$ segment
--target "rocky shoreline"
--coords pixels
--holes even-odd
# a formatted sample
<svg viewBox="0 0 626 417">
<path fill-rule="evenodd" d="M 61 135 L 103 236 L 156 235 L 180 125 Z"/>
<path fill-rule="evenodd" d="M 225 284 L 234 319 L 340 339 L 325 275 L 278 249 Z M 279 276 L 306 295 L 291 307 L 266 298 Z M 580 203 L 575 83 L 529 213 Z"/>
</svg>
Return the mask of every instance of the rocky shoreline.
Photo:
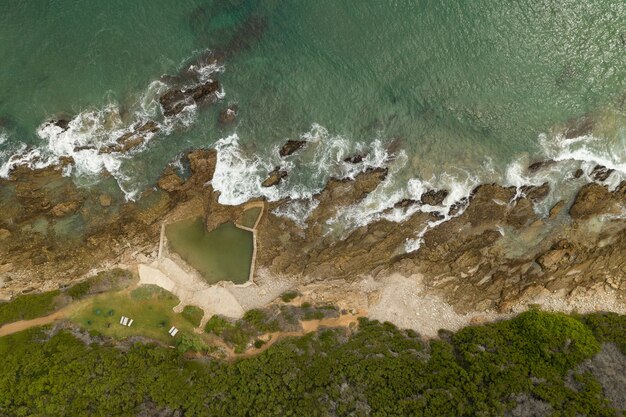
<svg viewBox="0 0 626 417">
<path fill-rule="evenodd" d="M 626 182 L 612 191 L 603 185 L 594 182 L 583 186 L 572 202 L 558 201 L 545 218 L 540 218 L 532 207 L 548 195 L 548 184 L 518 188 L 491 184 L 476 186 L 469 199 L 450 208 L 450 219 L 426 230 L 420 250 L 408 253 L 404 250 L 406 241 L 447 213 L 417 211 L 401 224 L 380 218 L 338 239 L 327 224 L 343 209 L 361 201 L 386 178 L 387 169 L 367 169 L 353 179 L 331 179 L 315 198 L 316 206 L 305 221 L 305 229 L 288 218 L 276 215 L 275 211 L 292 201 L 263 202 L 266 214 L 258 224 L 256 268 L 293 280 L 295 286 L 334 280 L 354 282 L 369 276 L 374 280 L 397 273 L 407 276 L 419 274 L 428 293 L 441 298 L 461 314 L 488 310 L 506 314 L 516 305 L 550 294 L 565 298 L 611 290 L 619 300 L 626 294 L 626 221 L 621 214 L 626 204 Z M 77 187 L 70 179 L 62 175 L 62 165 L 39 170 L 17 167 L 9 178 L 0 180 L 0 298 L 6 299 L 23 292 L 47 290 L 68 284 L 95 269 L 121 263 L 131 265 L 155 258 L 161 222 L 203 213 L 209 231 L 228 221 L 234 221 L 243 213 L 243 206 L 225 206 L 218 203 L 219 193 L 210 186 L 217 161 L 216 150 L 201 149 L 189 152 L 184 158 L 191 174 L 184 179 L 171 166 L 165 169 L 155 189 L 147 191 L 135 202 L 123 202 L 120 196 Z M 403 200 L 395 206 L 405 208 L 420 204 L 439 205 L 447 195 L 446 190 L 430 190 L 422 196 L 422 201 Z M 304 144 L 288 143 L 283 148 L 286 154 L 296 153 Z M 550 161 L 531 165 L 529 171 L 542 170 Z M 601 173 L 607 170 L 598 166 L 593 172 Z"/>
</svg>

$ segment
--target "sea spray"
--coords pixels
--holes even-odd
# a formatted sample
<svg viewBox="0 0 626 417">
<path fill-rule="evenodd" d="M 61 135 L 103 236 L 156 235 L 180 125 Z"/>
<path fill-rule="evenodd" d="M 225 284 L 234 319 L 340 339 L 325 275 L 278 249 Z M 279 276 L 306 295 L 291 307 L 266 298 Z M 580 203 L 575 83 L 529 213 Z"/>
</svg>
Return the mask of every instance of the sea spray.
<svg viewBox="0 0 626 417">
<path fill-rule="evenodd" d="M 98 182 L 101 172 L 108 172 L 114 177 L 128 200 L 134 200 L 141 191 L 135 183 L 134 178 L 123 171 L 123 164 L 148 148 L 151 140 L 158 136 L 168 136 L 177 131 L 187 129 L 192 126 L 197 118 L 198 109 L 196 103 L 187 103 L 182 110 L 173 117 L 163 117 L 159 97 L 170 89 L 171 85 L 161 80 L 153 80 L 128 109 L 113 101 L 98 109 L 90 109 L 82 111 L 71 119 L 66 126 L 60 126 L 53 121 L 46 121 L 39 126 L 36 133 L 43 143 L 36 147 L 30 148 L 23 144 L 17 149 L 5 149 L 0 152 L 0 177 L 6 178 L 15 167 L 25 165 L 35 170 L 58 164 L 64 157 L 74 162 L 64 167 L 64 175 L 72 174 L 91 183 Z M 209 81 L 215 74 L 224 71 L 224 66 L 214 63 L 205 65 L 195 64 L 189 66 L 184 70 L 195 75 L 181 84 L 178 88 L 186 88 Z M 122 149 L 120 139 L 134 134 L 141 134 L 141 143 L 129 149 Z M 224 98 L 226 92 L 221 88 L 215 94 L 216 101 Z M 152 123 L 154 128 L 144 131 L 140 129 L 148 123 Z"/>
</svg>

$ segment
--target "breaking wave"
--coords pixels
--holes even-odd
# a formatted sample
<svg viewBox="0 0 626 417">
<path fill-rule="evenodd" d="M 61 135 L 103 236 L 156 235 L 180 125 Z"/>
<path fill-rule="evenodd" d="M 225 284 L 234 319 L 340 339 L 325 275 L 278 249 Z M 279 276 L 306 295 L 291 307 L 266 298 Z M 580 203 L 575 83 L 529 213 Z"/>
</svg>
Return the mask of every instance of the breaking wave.
<svg viewBox="0 0 626 417">
<path fill-rule="evenodd" d="M 134 199 L 140 191 L 134 185 L 132 179 L 124 173 L 122 168 L 123 162 L 146 150 L 151 140 L 158 136 L 167 136 L 178 130 L 189 128 L 196 121 L 197 105 L 189 102 L 179 113 L 171 117 L 164 117 L 158 98 L 172 87 L 167 81 L 155 80 L 149 84 L 145 91 L 127 108 L 114 101 L 98 109 L 89 109 L 60 124 L 57 120 L 46 121 L 39 126 L 36 133 L 43 143 L 36 147 L 30 148 L 23 144 L 17 149 L 6 150 L 4 156 L 0 153 L 0 177 L 7 177 L 15 167 L 25 165 L 36 170 L 60 163 L 63 158 L 71 158 L 72 164 L 66 165 L 64 175 L 74 174 L 80 177 L 95 177 L 106 171 L 114 177 L 127 199 Z M 193 83 L 197 84 L 207 82 L 217 73 L 223 71 L 224 67 L 213 63 L 207 65 L 195 64 L 189 66 L 185 71 L 192 74 Z M 219 100 L 224 97 L 224 91 L 218 91 L 215 97 Z M 176 87 L 188 87 L 183 84 Z"/>
</svg>

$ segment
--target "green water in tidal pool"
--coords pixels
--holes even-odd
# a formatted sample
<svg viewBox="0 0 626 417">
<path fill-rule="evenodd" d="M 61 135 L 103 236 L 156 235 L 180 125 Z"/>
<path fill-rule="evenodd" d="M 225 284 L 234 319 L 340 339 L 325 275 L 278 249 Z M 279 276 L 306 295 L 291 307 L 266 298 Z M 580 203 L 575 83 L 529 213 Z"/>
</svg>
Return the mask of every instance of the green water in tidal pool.
<svg viewBox="0 0 626 417">
<path fill-rule="evenodd" d="M 224 223 L 208 234 L 205 230 L 202 218 L 194 218 L 174 223 L 166 226 L 166 235 L 170 248 L 179 255 L 191 266 L 200 272 L 208 283 L 212 284 L 222 281 L 231 281 L 237 284 L 248 282 L 253 252 L 253 238 L 251 232 L 241 229 L 230 223 Z"/>
<path fill-rule="evenodd" d="M 253 207 L 243 212 L 241 219 L 241 225 L 249 228 L 253 228 L 255 226 L 259 216 L 261 212 L 261 207 Z"/>
<path fill-rule="evenodd" d="M 507 166 L 521 155 L 537 156 L 544 151 L 538 137 L 555 125 L 586 113 L 608 109 L 615 114 L 604 138 L 612 149 L 624 149 L 623 100 L 626 76 L 626 3 L 621 0 L 522 0 L 517 2 L 471 1 L 382 1 L 322 0 L 314 1 L 242 0 L 132 1 L 83 2 L 34 0 L 6 3 L 0 18 L 0 165 L 23 143 L 46 148 L 36 129 L 46 118 L 63 113 L 72 115 L 115 102 L 122 114 L 141 98 L 153 82 L 165 74 L 176 74 L 186 62 L 208 48 L 227 50 L 224 69 L 219 77 L 226 97 L 216 105 L 198 110 L 193 125 L 155 138 L 145 149 L 109 168 L 121 171 L 125 188 L 150 186 L 166 163 L 189 147 L 210 146 L 235 132 L 248 157 L 273 155 L 275 145 L 307 133 L 321 144 L 302 156 L 315 163 L 297 165 L 283 187 L 319 187 L 333 168 L 320 163 L 322 148 L 341 141 L 348 153 L 379 138 L 385 145 L 394 142 L 407 155 L 396 177 L 401 184 L 414 177 L 427 179 L 447 173 L 474 176 L 481 180 L 503 180 Z M 225 128 L 216 125 L 217 113 L 229 103 L 238 103 L 238 124 Z M 626 158 L 619 151 L 613 162 L 626 164 Z M 325 128 L 311 130 L 315 123 Z"/>
</svg>

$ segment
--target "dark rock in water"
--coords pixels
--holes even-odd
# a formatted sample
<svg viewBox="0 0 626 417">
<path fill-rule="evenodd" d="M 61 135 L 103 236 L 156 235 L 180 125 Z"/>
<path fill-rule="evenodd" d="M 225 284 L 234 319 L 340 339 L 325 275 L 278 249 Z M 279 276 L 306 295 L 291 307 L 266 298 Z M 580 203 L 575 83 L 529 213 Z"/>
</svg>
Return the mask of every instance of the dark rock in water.
<svg viewBox="0 0 626 417">
<path fill-rule="evenodd" d="M 539 186 L 525 186 L 521 187 L 522 193 L 528 198 L 534 202 L 540 201 L 548 195 L 550 190 L 549 184 L 547 182 Z"/>
<path fill-rule="evenodd" d="M 441 205 L 449 193 L 447 190 L 430 190 L 421 195 L 421 203 L 434 206 Z"/>
<path fill-rule="evenodd" d="M 140 146 L 145 142 L 146 135 L 150 134 L 154 134 L 160 131 L 159 125 L 153 121 L 148 121 L 144 123 L 139 123 L 134 126 L 134 130 L 125 133 L 116 139 L 117 144 L 108 146 L 100 149 L 98 153 L 127 152 Z M 86 147 L 81 147 L 75 148 L 75 150 L 90 149 L 93 147 L 88 146 Z"/>
<path fill-rule="evenodd" d="M 611 174 L 614 170 L 601 165 L 596 165 L 592 171 L 590 175 L 594 180 L 599 181 L 605 181 Z"/>
<path fill-rule="evenodd" d="M 571 217 L 575 219 L 585 219 L 595 215 L 604 213 L 604 210 L 611 201 L 613 197 L 606 187 L 595 183 L 589 183 L 582 187 L 578 193 L 572 206 L 569 212 Z"/>
<path fill-rule="evenodd" d="M 219 112 L 218 122 L 222 125 L 228 125 L 234 123 L 236 119 L 238 109 L 238 105 L 229 105 L 228 107 Z"/>
<path fill-rule="evenodd" d="M 281 148 L 278 154 L 282 157 L 288 156 L 294 153 L 303 147 L 308 142 L 304 141 L 292 140 L 288 140 Z"/>
<path fill-rule="evenodd" d="M 69 127 L 70 119 L 61 118 L 57 119 L 54 119 L 49 122 L 65 131 L 67 131 Z"/>
<path fill-rule="evenodd" d="M 555 162 L 554 160 L 544 160 L 546 161 L 541 161 L 533 163 L 528 166 L 527 171 L 530 173 L 535 173 L 540 170 L 549 166 L 553 165 Z"/>
<path fill-rule="evenodd" d="M 412 199 L 402 199 L 402 200 L 394 204 L 394 208 L 406 208 L 415 205 L 420 204 L 420 202 L 416 200 Z"/>
<path fill-rule="evenodd" d="M 176 115 L 183 111 L 186 106 L 204 101 L 211 95 L 219 90 L 219 83 L 215 80 L 210 80 L 202 84 L 186 89 L 172 88 L 158 98 L 163 110 L 163 114 L 167 117 L 171 117 Z"/>
<path fill-rule="evenodd" d="M 366 154 L 357 154 L 352 156 L 351 156 L 344 159 L 344 162 L 353 164 L 357 164 L 362 162 L 366 156 Z"/>
<path fill-rule="evenodd" d="M 278 167 L 277 167 L 272 171 L 270 172 L 268 178 L 263 181 L 262 186 L 265 187 L 270 187 L 275 186 L 281 183 L 283 179 L 287 177 L 288 175 L 287 171 L 283 170 Z"/>
<path fill-rule="evenodd" d="M 224 54 L 228 56 L 251 49 L 256 44 L 260 41 L 268 26 L 267 19 L 261 16 L 253 16 L 255 15 L 249 17 L 240 25 L 224 48 Z"/>
<path fill-rule="evenodd" d="M 558 202 L 550 209 L 549 214 L 549 218 L 552 219 L 556 218 L 561 212 L 564 206 L 565 206 L 565 200 L 561 200 Z"/>
<path fill-rule="evenodd" d="M 157 133 L 160 129 L 158 125 L 155 121 L 148 121 L 142 124 L 137 124 L 134 128 L 135 132 L 142 133 Z"/>
<path fill-rule="evenodd" d="M 202 84 L 187 90 L 184 90 L 184 94 L 191 97 L 195 102 L 199 102 L 205 99 L 210 95 L 216 92 L 219 88 L 219 82 L 211 80 Z"/>
<path fill-rule="evenodd" d="M 594 125 L 594 121 L 591 116 L 587 115 L 576 119 L 572 119 L 567 122 L 565 133 L 565 138 L 570 139 L 590 134 L 592 132 Z"/>
<path fill-rule="evenodd" d="M 469 201 L 469 199 L 465 197 L 460 200 L 452 205 L 449 210 L 448 214 L 451 216 L 455 216 L 457 214 L 464 208 L 468 205 Z"/>
<path fill-rule="evenodd" d="M 74 152 L 77 152 L 85 150 L 92 150 L 97 148 L 93 145 L 80 145 L 82 146 L 77 146 L 73 148 Z"/>
<path fill-rule="evenodd" d="M 8 116 L 0 116 L 0 127 L 7 128 L 14 128 L 17 124 L 15 120 L 12 117 Z"/>
<path fill-rule="evenodd" d="M 580 168 L 579 168 L 574 172 L 573 177 L 576 179 L 580 178 L 583 175 L 584 171 Z"/>
</svg>

